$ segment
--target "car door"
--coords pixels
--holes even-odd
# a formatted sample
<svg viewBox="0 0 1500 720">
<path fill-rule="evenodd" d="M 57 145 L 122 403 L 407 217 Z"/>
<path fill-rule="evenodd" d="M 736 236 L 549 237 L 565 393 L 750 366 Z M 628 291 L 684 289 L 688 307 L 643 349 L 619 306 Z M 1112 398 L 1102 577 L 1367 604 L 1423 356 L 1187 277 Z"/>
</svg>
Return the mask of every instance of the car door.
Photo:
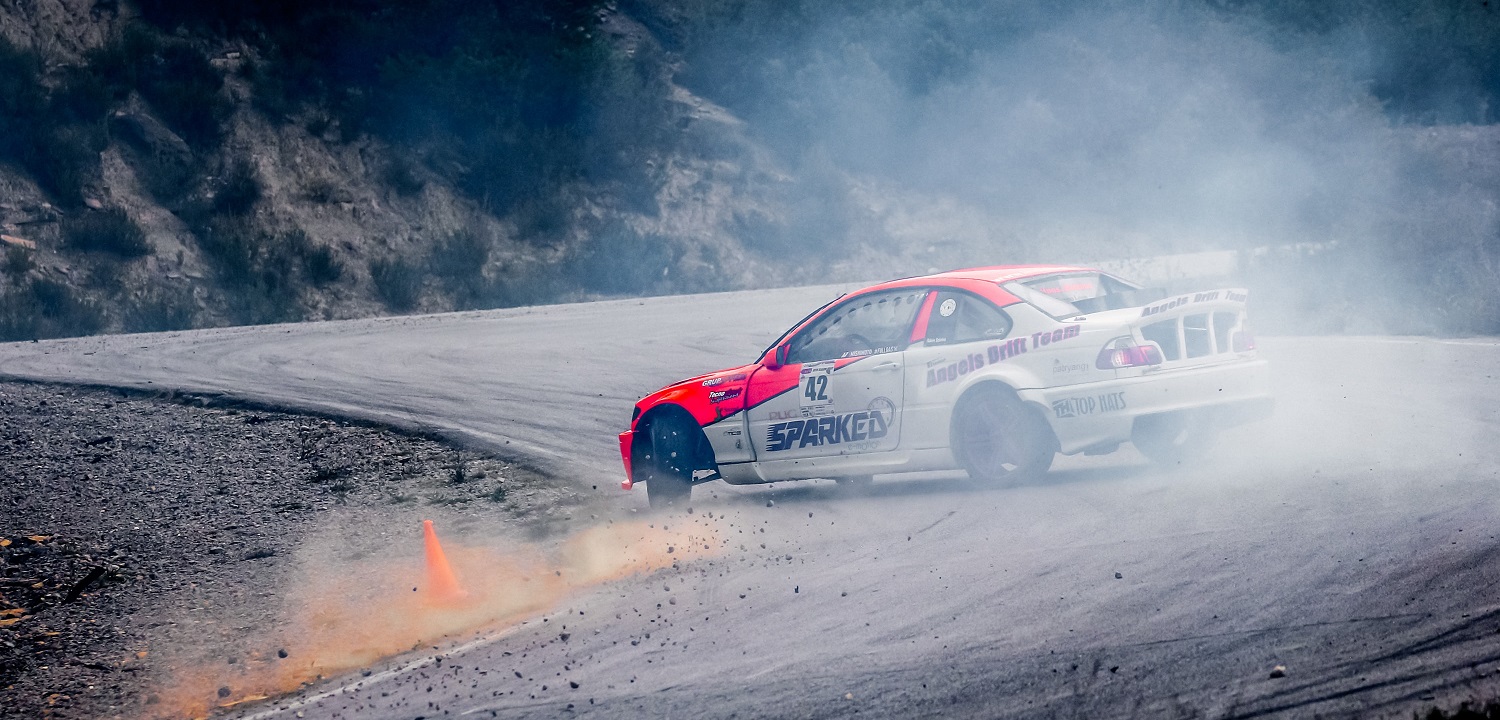
<svg viewBox="0 0 1500 720">
<path fill-rule="evenodd" d="M 907 449 L 948 447 L 949 443 L 949 422 L 954 404 L 965 387 L 967 378 L 993 364 L 1006 361 L 1018 354 L 1018 340 L 1010 337 L 1014 324 L 1011 316 L 988 300 L 968 292 L 955 289 L 938 290 L 918 325 L 921 337 L 906 353 L 907 388 L 902 417 L 909 429 L 905 440 Z M 1025 337 L 1018 339 L 1023 350 Z"/>
<path fill-rule="evenodd" d="M 773 372 L 759 371 L 750 382 L 778 382 L 784 390 L 749 411 L 749 423 L 759 462 L 892 451 L 898 447 L 901 433 L 900 410 L 903 399 L 903 352 L 909 343 L 912 325 L 927 289 L 903 289 L 856 295 L 833 306 L 786 341 L 785 365 Z M 751 395 L 763 395 L 763 389 L 754 388 Z"/>
</svg>

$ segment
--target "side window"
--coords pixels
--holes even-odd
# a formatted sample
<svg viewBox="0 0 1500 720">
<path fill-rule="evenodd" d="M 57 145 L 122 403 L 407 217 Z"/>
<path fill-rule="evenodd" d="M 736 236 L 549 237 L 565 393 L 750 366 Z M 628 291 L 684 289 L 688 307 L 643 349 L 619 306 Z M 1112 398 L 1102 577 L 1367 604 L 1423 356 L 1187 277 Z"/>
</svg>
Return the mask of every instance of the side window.
<svg viewBox="0 0 1500 720">
<path fill-rule="evenodd" d="M 1178 323 L 1175 318 L 1170 320 L 1154 323 L 1141 328 L 1141 333 L 1144 339 L 1150 342 L 1155 342 L 1160 348 L 1165 360 L 1174 361 L 1181 358 L 1178 339 Z"/>
<path fill-rule="evenodd" d="M 1236 313 L 1226 312 L 1215 312 L 1213 316 L 1214 335 L 1216 343 L 1216 353 L 1228 353 L 1231 349 L 1231 333 L 1238 323 L 1238 317 Z"/>
<path fill-rule="evenodd" d="M 831 309 L 820 318 L 793 337 L 789 343 L 788 363 L 801 363 L 894 352 L 905 349 L 916 313 L 928 291 L 924 289 L 889 291 L 858 296 L 845 301 Z"/>
<path fill-rule="evenodd" d="M 927 322 L 926 346 L 943 345 L 1004 338 L 1012 328 L 1011 318 L 1001 310 L 985 299 L 965 293 L 950 291 L 938 292 Z"/>
<path fill-rule="evenodd" d="M 1188 358 L 1202 357 L 1214 353 L 1208 314 L 1197 314 L 1183 317 L 1183 335 L 1185 347 L 1185 353 Z"/>
</svg>

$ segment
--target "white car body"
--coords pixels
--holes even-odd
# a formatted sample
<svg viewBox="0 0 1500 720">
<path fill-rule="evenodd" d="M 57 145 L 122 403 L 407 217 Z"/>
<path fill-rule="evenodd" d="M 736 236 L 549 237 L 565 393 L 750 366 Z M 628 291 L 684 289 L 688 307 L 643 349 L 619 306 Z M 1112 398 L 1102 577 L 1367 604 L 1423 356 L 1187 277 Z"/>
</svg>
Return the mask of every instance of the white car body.
<svg viewBox="0 0 1500 720">
<path fill-rule="evenodd" d="M 732 484 L 957 469 L 967 465 L 955 450 L 959 401 L 982 387 L 1024 405 L 1033 424 L 1044 418 L 1053 451 L 1065 454 L 1110 452 L 1126 441 L 1169 448 L 1208 440 L 1193 433 L 1266 415 L 1270 407 L 1265 361 L 1258 357 L 1246 323 L 1246 289 L 1224 288 L 1136 302 L 1150 292 L 1087 267 L 1032 267 L 980 268 L 885 283 L 840 298 L 791 329 L 755 363 L 684 381 L 641 400 L 633 428 L 620 437 L 628 471 L 641 429 L 672 407 L 692 416 L 703 435 L 691 483 L 721 478 Z M 1112 306 L 1084 312 L 1070 302 Z M 964 336 L 984 327 L 983 336 Z"/>
</svg>

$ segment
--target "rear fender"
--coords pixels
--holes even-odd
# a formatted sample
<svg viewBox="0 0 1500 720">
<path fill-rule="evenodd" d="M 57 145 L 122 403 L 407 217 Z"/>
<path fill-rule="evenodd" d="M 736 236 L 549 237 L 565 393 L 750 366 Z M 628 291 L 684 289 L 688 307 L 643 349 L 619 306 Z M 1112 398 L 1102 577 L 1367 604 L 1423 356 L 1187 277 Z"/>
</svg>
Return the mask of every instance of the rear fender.
<svg viewBox="0 0 1500 720">
<path fill-rule="evenodd" d="M 1015 399 L 1030 412 L 1034 420 L 1044 426 L 1055 451 L 1060 448 L 1060 442 L 1051 423 L 1049 406 L 1041 400 L 1040 391 L 1018 391 L 1015 387 L 994 374 L 973 381 L 964 387 L 953 407 L 956 409 L 966 396 L 982 388 L 998 387 L 1008 396 Z M 952 418 L 950 414 L 950 437 L 952 432 Z M 1026 372 L 1015 373 L 1024 377 Z"/>
</svg>

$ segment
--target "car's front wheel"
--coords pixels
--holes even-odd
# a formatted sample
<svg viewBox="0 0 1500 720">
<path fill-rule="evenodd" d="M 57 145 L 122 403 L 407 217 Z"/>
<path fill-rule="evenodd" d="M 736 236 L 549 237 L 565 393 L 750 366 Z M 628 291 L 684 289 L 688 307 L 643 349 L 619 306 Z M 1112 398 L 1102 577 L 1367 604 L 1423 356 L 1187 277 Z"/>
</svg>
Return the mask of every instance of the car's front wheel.
<svg viewBox="0 0 1500 720">
<path fill-rule="evenodd" d="M 1039 413 L 1026 405 L 1007 388 L 992 384 L 979 385 L 964 395 L 955 407 L 952 420 L 952 449 L 956 460 L 974 479 L 989 482 L 1021 482 L 1039 477 L 1050 467 L 1055 453 L 1055 444 L 1049 427 Z"/>
<path fill-rule="evenodd" d="M 691 495 L 694 466 L 691 455 L 696 445 L 694 434 L 700 431 L 677 418 L 668 416 L 656 419 L 649 425 L 649 442 L 641 459 L 641 470 L 645 471 L 648 501 L 651 507 L 657 509 L 679 506 L 685 506 Z"/>
</svg>

